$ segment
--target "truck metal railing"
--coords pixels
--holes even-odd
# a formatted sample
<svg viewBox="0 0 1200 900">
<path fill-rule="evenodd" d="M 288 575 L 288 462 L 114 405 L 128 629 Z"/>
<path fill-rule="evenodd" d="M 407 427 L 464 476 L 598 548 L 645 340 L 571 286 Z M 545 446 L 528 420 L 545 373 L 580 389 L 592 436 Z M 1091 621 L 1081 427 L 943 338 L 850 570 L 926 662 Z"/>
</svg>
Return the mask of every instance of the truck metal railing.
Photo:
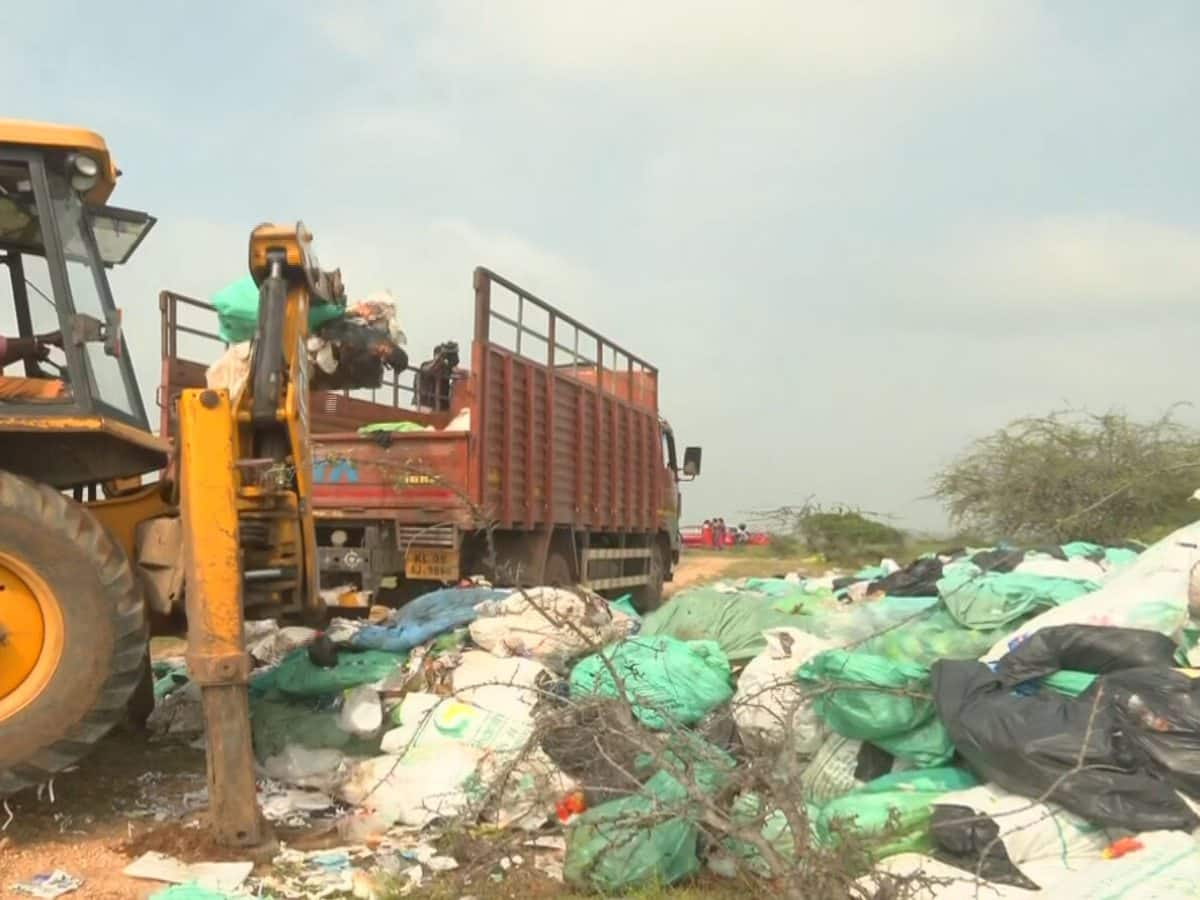
<svg viewBox="0 0 1200 900">
<path fill-rule="evenodd" d="M 657 368 L 507 279 L 481 266 L 475 272 L 476 314 L 475 331 L 476 339 L 563 374 L 641 408 L 657 410 Z"/>
</svg>

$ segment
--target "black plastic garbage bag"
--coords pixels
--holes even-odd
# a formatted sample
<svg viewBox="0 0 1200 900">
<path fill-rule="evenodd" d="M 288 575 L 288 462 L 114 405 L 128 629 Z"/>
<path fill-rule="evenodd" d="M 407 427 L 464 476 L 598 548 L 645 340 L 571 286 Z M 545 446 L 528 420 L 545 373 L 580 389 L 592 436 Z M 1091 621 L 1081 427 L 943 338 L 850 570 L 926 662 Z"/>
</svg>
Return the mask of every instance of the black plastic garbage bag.
<svg viewBox="0 0 1200 900">
<path fill-rule="evenodd" d="M 1102 675 L 1127 669 L 1150 667 L 1170 668 L 1173 664 L 1177 647 L 1171 639 L 1160 633 L 1148 630 L 1072 624 L 1044 628 L 1035 632 L 999 661 L 997 672 L 1011 686 L 1061 670 L 1086 672 Z"/>
<path fill-rule="evenodd" d="M 937 558 L 922 558 L 915 561 L 907 567 L 869 585 L 870 592 L 882 591 L 891 596 L 934 597 L 938 596 L 937 583 L 943 572 L 943 564 Z"/>
<path fill-rule="evenodd" d="M 935 804 L 932 808 L 930 831 L 935 844 L 933 855 L 936 859 L 992 882 L 1009 885 L 1028 890 L 1040 890 L 1040 886 L 1031 880 L 1013 863 L 1001 838 L 1001 826 L 993 819 L 969 807 L 950 804 Z"/>
<path fill-rule="evenodd" d="M 338 319 L 319 328 L 315 334 L 331 345 L 336 365 L 334 372 L 326 372 L 318 366 L 313 366 L 311 386 L 313 390 L 328 390 L 378 388 L 382 385 L 385 367 L 399 373 L 408 367 L 407 353 L 391 339 L 387 332 L 349 319 Z"/>
<path fill-rule="evenodd" d="M 984 664 L 972 661 L 939 660 L 932 665 L 932 688 L 937 711 L 960 755 L 978 774 L 1013 793 L 1050 800 L 1096 824 L 1144 831 L 1193 828 L 1200 822 L 1170 784 L 1151 769 L 1146 750 L 1125 732 L 1129 719 L 1109 699 L 1104 685 L 1119 674 L 1102 679 L 1077 699 L 1046 692 L 1024 697 L 1013 694 L 1005 680 Z M 1152 745 L 1165 756 L 1160 740 Z"/>
<path fill-rule="evenodd" d="M 1011 573 L 1025 560 L 1025 551 L 1012 548 L 997 548 L 978 552 L 971 559 L 972 563 L 984 572 Z"/>
<path fill-rule="evenodd" d="M 1145 768 L 1188 796 L 1200 798 L 1200 681 L 1174 669 L 1160 667 L 1124 670 L 1100 680 L 1100 688 L 1113 709 L 1117 726 L 1123 735 L 1143 758 Z M 1094 687 L 1080 696 L 1081 701 L 1095 691 Z"/>
</svg>

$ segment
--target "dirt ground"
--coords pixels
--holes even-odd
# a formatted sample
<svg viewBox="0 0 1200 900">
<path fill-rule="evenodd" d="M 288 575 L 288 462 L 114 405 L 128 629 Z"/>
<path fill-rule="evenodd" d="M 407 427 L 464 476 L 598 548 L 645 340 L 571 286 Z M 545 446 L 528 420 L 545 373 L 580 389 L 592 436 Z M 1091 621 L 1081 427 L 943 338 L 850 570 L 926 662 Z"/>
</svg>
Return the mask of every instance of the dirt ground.
<svg viewBox="0 0 1200 900">
<path fill-rule="evenodd" d="M 680 563 L 675 571 L 673 581 L 666 585 L 665 593 L 669 596 L 688 586 L 719 579 L 724 571 L 734 563 L 736 559 L 732 554 L 690 552 L 686 551 L 682 554 Z"/>
<path fill-rule="evenodd" d="M 48 790 L 24 793 L 8 800 L 12 818 L 0 837 L 0 898 L 22 897 L 10 888 L 36 874 L 60 869 L 84 882 L 82 889 L 71 895 L 99 900 L 141 900 L 165 886 L 159 883 L 134 881 L 120 874 L 132 859 L 123 849 L 127 842 L 145 842 L 150 834 L 171 825 L 178 829 L 184 817 L 171 807 L 168 821 L 157 822 L 152 818 L 154 806 L 165 801 L 173 805 L 204 785 L 204 755 L 198 749 L 149 743 L 144 736 L 123 732 L 111 734 L 77 770 L 63 773 L 53 781 L 53 801 Z M 0 825 L 9 815 L 0 809 Z"/>
<path fill-rule="evenodd" d="M 675 572 L 674 581 L 665 586 L 668 597 L 684 588 L 725 578 L 758 577 L 781 575 L 795 571 L 820 573 L 824 568 L 809 557 L 780 557 L 771 554 L 763 548 L 741 548 L 722 552 L 708 551 L 685 551 Z"/>
<path fill-rule="evenodd" d="M 145 735 L 119 731 L 109 736 L 76 770 L 65 772 L 53 781 L 53 798 L 48 790 L 24 793 L 7 801 L 12 817 L 0 835 L 0 898 L 18 898 L 11 885 L 58 868 L 83 881 L 83 887 L 69 896 L 99 900 L 143 900 L 166 885 L 127 878 L 121 870 L 147 849 L 168 853 L 189 863 L 222 858 L 194 825 L 199 822 L 199 799 L 188 802 L 188 795 L 205 787 L 203 752 L 178 744 L 150 743 Z M 740 561 L 736 554 L 686 553 L 667 592 L 716 579 Z M 163 645 L 156 654 L 183 648 Z M 0 827 L 10 817 L 0 807 Z"/>
</svg>

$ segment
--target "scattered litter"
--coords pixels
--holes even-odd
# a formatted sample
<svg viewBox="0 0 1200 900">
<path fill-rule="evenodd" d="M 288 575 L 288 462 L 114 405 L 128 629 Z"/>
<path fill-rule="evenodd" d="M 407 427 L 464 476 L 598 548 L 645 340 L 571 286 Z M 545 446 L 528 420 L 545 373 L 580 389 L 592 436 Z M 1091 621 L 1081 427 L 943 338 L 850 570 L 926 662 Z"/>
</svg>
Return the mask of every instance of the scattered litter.
<svg viewBox="0 0 1200 900">
<path fill-rule="evenodd" d="M 268 624 L 275 627 L 268 629 L 258 629 L 259 633 L 253 641 L 247 636 L 247 652 L 260 664 L 266 666 L 276 665 L 295 649 L 309 645 L 317 633 L 315 629 L 299 626 L 278 627 L 274 620 L 265 620 L 255 625 Z"/>
<path fill-rule="evenodd" d="M 36 794 L 37 801 L 41 802 L 43 797 L 43 793 L 47 794 L 50 804 L 54 805 L 55 801 L 54 788 L 54 779 L 52 778 L 45 782 L 37 785 Z"/>
<path fill-rule="evenodd" d="M 373 854 L 364 847 L 340 847 L 306 853 L 285 847 L 275 858 L 273 871 L 261 879 L 261 885 L 267 893 L 290 900 L 307 900 L 355 893 L 357 862 L 369 867 Z"/>
<path fill-rule="evenodd" d="M 50 873 L 35 875 L 27 881 L 11 885 L 11 889 L 17 893 L 39 898 L 46 898 L 50 900 L 74 892 L 83 886 L 83 881 L 70 875 L 62 870 L 55 870 Z"/>
<path fill-rule="evenodd" d="M 167 855 L 152 851 L 144 854 L 124 869 L 123 874 L 132 878 L 165 882 L 176 884 L 192 884 L 211 891 L 230 892 L 238 890 L 245 882 L 253 870 L 253 862 L 204 862 L 187 864 Z"/>
<path fill-rule="evenodd" d="M 272 822 L 298 828 L 309 825 L 313 817 L 321 813 L 332 814 L 336 809 L 336 804 L 328 795 L 320 791 L 290 788 L 274 782 L 266 782 L 260 789 L 260 807 L 264 817 Z"/>
<path fill-rule="evenodd" d="M 280 753 L 266 758 L 263 763 L 263 770 L 269 778 L 298 787 L 330 791 L 339 779 L 346 755 L 335 749 L 313 749 L 298 744 L 288 743 L 283 746 Z"/>
</svg>

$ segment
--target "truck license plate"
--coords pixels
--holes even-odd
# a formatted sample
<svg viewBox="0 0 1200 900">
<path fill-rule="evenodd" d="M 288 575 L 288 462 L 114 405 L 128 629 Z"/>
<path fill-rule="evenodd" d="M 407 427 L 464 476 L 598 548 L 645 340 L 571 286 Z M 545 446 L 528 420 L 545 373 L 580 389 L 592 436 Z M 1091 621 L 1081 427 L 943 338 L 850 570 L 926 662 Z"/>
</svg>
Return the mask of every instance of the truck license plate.
<svg viewBox="0 0 1200 900">
<path fill-rule="evenodd" d="M 405 577 L 412 580 L 430 580 L 452 582 L 459 580 L 459 550 L 418 548 L 414 547 L 407 550 L 405 560 Z"/>
</svg>

